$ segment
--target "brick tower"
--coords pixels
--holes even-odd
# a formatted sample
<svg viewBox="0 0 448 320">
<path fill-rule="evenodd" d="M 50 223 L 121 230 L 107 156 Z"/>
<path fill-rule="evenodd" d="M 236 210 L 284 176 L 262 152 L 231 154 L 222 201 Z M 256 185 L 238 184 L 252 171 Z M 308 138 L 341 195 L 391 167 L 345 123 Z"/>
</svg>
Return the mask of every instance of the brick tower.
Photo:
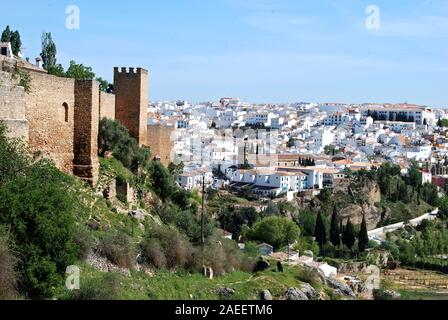
<svg viewBox="0 0 448 320">
<path fill-rule="evenodd" d="M 114 92 L 116 97 L 115 104 L 115 119 L 123 124 L 129 131 L 132 137 L 134 137 L 140 145 L 146 145 L 147 135 L 147 119 L 148 97 L 148 71 L 144 69 L 140 68 L 135 69 L 130 67 L 128 71 L 126 67 L 120 69 L 117 67 L 114 68 Z"/>
<path fill-rule="evenodd" d="M 74 148 L 73 173 L 77 176 L 93 185 L 97 183 L 99 171 L 99 162 L 97 154 L 98 150 L 99 104 L 99 85 L 96 81 L 88 80 L 75 80 L 75 96 L 74 129 Z"/>
</svg>

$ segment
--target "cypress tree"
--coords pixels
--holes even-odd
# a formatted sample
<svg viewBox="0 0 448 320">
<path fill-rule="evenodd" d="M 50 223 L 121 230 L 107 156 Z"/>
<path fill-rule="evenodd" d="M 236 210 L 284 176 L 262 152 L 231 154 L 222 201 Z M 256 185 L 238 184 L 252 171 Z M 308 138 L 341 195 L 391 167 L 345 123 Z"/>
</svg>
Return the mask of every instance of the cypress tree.
<svg viewBox="0 0 448 320">
<path fill-rule="evenodd" d="M 337 210 L 337 208 L 335 204 L 333 211 L 332 217 L 331 219 L 330 238 L 331 243 L 336 247 L 340 245 L 341 241 L 340 237 L 339 220 Z"/>
<path fill-rule="evenodd" d="M 316 219 L 315 232 L 315 238 L 318 243 L 320 248 L 322 249 L 322 248 L 327 242 L 327 238 L 325 225 L 322 218 L 321 212 L 319 212 Z"/>
<path fill-rule="evenodd" d="M 344 245 L 345 245 L 351 250 L 355 242 L 354 228 L 351 222 L 350 217 L 347 222 L 346 226 L 344 229 L 343 237 L 342 240 Z"/>
<path fill-rule="evenodd" d="M 20 52 L 22 48 L 22 45 L 20 33 L 17 31 L 15 31 L 10 34 L 11 47 L 14 55 L 18 55 Z"/>
<path fill-rule="evenodd" d="M 8 25 L 2 33 L 1 38 L 1 42 L 10 42 L 11 38 L 11 31 L 9 25 Z"/>
<path fill-rule="evenodd" d="M 368 232 L 366 222 L 365 215 L 363 215 L 363 218 L 360 231 L 358 242 L 358 247 L 360 252 L 364 252 L 368 245 L 369 241 Z"/>
</svg>

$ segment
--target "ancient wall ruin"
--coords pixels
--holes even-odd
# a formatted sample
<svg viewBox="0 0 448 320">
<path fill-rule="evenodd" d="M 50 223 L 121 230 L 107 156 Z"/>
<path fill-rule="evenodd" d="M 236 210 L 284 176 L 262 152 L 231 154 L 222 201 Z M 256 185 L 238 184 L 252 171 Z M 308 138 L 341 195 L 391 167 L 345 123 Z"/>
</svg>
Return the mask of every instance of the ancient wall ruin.
<svg viewBox="0 0 448 320">
<path fill-rule="evenodd" d="M 0 67 L 0 121 L 6 125 L 8 129 L 7 136 L 11 138 L 18 138 L 28 142 L 28 122 L 26 119 L 25 94 L 24 88 L 17 85 L 17 81 L 13 77 L 11 73 L 1 71 Z"/>
<path fill-rule="evenodd" d="M 107 118 L 113 120 L 115 120 L 115 95 L 104 92 L 100 92 L 100 119 Z"/>
<path fill-rule="evenodd" d="M 53 76 L 38 68 L 24 61 L 0 56 L 0 121 L 6 124 L 9 131 L 9 136 L 23 139 L 28 145 L 31 154 L 37 157 L 46 157 L 52 159 L 57 167 L 67 173 L 72 173 L 94 185 L 98 178 L 99 164 L 97 155 L 99 122 L 101 118 L 105 117 L 118 120 L 127 127 L 133 137 L 137 139 L 140 145 L 145 144 L 147 138 L 148 72 L 143 69 L 123 68 L 120 73 L 116 67 L 114 72 L 115 90 L 116 95 L 100 92 L 98 82 L 90 80 L 78 80 Z M 30 76 L 30 92 L 25 92 L 24 88 L 18 85 L 18 79 L 16 74 L 19 69 L 26 71 Z"/>
<path fill-rule="evenodd" d="M 127 127 L 131 135 L 138 141 L 139 145 L 146 145 L 147 133 L 148 84 L 148 71 L 141 68 L 133 69 L 135 68 L 122 68 L 120 69 L 116 67 L 114 70 L 114 91 L 116 96 L 115 115 L 115 119 L 122 123 L 126 127 Z"/>
<path fill-rule="evenodd" d="M 99 170 L 98 149 L 98 133 L 100 109 L 99 107 L 100 99 L 99 83 L 91 80 L 76 80 L 74 93 L 75 97 L 74 128 L 74 163 L 73 173 L 91 184 L 95 185 L 98 179 Z"/>
<path fill-rule="evenodd" d="M 152 157 L 158 158 L 163 165 L 167 166 L 173 161 L 171 153 L 174 147 L 174 143 L 171 137 L 175 130 L 174 126 L 163 125 L 159 124 L 152 125 L 147 125 L 147 144 L 150 148 Z"/>
<path fill-rule="evenodd" d="M 29 146 L 31 153 L 47 156 L 53 160 L 58 168 L 68 173 L 73 173 L 74 127 L 75 85 L 75 79 L 61 78 L 41 73 L 34 72 L 30 72 L 31 78 L 31 92 L 25 96 L 26 110 L 26 118 L 29 122 Z"/>
</svg>

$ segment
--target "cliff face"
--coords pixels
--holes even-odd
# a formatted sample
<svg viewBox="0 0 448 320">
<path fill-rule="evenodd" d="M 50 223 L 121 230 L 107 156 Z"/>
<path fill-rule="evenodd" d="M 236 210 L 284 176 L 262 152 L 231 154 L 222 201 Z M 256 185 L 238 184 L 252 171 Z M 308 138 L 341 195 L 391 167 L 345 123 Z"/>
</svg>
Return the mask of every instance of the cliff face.
<svg viewBox="0 0 448 320">
<path fill-rule="evenodd" d="M 364 213 L 366 217 L 367 226 L 369 230 L 375 229 L 380 221 L 384 210 L 375 205 L 381 201 L 381 192 L 377 183 L 372 181 L 365 181 L 361 183 L 354 183 L 345 186 L 341 186 L 334 190 L 328 200 L 322 201 L 319 197 L 311 198 L 297 198 L 297 204 L 298 208 L 305 209 L 315 212 L 322 212 L 331 215 L 335 202 L 339 210 L 339 218 L 345 223 L 349 217 L 354 225 L 361 225 Z"/>
<path fill-rule="evenodd" d="M 358 225 L 362 223 L 363 215 L 364 213 L 366 217 L 367 226 L 369 230 L 375 229 L 377 225 L 381 219 L 382 209 L 377 207 L 374 205 L 381 201 L 381 194 L 379 186 L 376 182 L 370 182 L 358 188 L 355 188 L 350 187 L 348 191 L 356 196 L 354 197 L 362 198 L 362 204 L 358 201 L 355 203 L 351 203 L 344 207 L 341 207 L 340 213 L 340 218 L 345 222 L 349 217 L 354 225 Z"/>
</svg>

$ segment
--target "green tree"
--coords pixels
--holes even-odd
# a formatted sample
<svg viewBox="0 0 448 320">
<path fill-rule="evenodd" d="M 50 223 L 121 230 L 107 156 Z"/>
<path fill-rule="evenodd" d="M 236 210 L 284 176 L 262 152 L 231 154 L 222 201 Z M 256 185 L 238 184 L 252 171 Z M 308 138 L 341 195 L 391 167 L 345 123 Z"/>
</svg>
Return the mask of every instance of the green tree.
<svg viewBox="0 0 448 320">
<path fill-rule="evenodd" d="M 227 231 L 232 233 L 235 239 L 237 239 L 241 233 L 243 226 L 253 227 L 251 226 L 260 219 L 260 214 L 252 207 L 235 208 L 230 206 L 219 209 L 218 221 L 220 222 L 221 228 Z"/>
<path fill-rule="evenodd" d="M 290 137 L 288 142 L 287 143 L 287 147 L 290 148 L 294 147 L 296 140 L 295 138 L 291 137 Z"/>
<path fill-rule="evenodd" d="M 100 77 L 97 77 L 95 80 L 99 83 L 100 91 L 105 92 L 109 89 L 110 83 L 106 80 Z"/>
<path fill-rule="evenodd" d="M 292 221 L 284 217 L 272 216 L 273 217 L 268 217 L 256 223 L 247 233 L 247 239 L 251 240 L 268 243 L 277 249 L 281 248 L 281 247 L 292 243 L 298 239 L 300 234 L 300 230 L 298 226 Z"/>
<path fill-rule="evenodd" d="M 439 209 L 440 214 L 444 217 L 448 217 L 448 196 L 444 196 L 440 198 L 439 197 L 437 204 L 437 205 Z"/>
<path fill-rule="evenodd" d="M 2 33 L 1 40 L 1 42 L 10 42 L 11 46 L 12 52 L 14 55 L 18 55 L 21 50 L 22 45 L 21 38 L 19 31 L 12 31 L 8 25 Z"/>
<path fill-rule="evenodd" d="M 409 184 L 412 186 L 417 188 L 418 187 L 422 185 L 422 174 L 420 170 L 420 169 L 415 161 L 413 161 L 408 173 Z"/>
<path fill-rule="evenodd" d="M 41 57 L 43 61 L 43 66 L 47 71 L 52 69 L 56 64 L 56 59 L 57 51 L 56 46 L 53 40 L 52 41 L 52 36 L 50 32 L 44 32 L 42 35 L 41 41 L 42 47 Z"/>
<path fill-rule="evenodd" d="M 78 64 L 74 61 L 70 61 L 70 63 L 69 67 L 66 72 L 66 77 L 71 78 L 82 80 L 91 80 L 95 78 L 95 73 L 93 72 L 91 67 L 87 67 L 82 64 Z"/>
<path fill-rule="evenodd" d="M 367 228 L 365 215 L 363 215 L 363 218 L 359 235 L 358 243 L 358 247 L 360 252 L 364 252 L 367 247 L 368 247 L 369 241 L 368 232 Z"/>
<path fill-rule="evenodd" d="M 168 169 L 172 175 L 177 176 L 181 175 L 183 173 L 184 169 L 185 166 L 183 162 L 181 162 L 177 164 L 175 164 L 171 162 L 168 166 Z"/>
<path fill-rule="evenodd" d="M 19 31 L 14 31 L 13 33 L 12 31 L 10 38 L 12 51 L 14 55 L 18 55 L 21 51 L 22 50 L 22 46 L 21 37 Z"/>
<path fill-rule="evenodd" d="M 327 242 L 327 236 L 326 229 L 322 216 L 321 212 L 319 212 L 316 219 L 315 231 L 314 234 L 315 238 L 318 243 L 320 248 L 322 249 L 323 247 Z"/>
<path fill-rule="evenodd" d="M 12 251 L 12 243 L 11 234 L 8 229 L 1 225 L 0 226 L 0 300 L 11 300 L 17 298 L 17 278 L 15 268 L 17 261 L 16 257 L 13 256 Z"/>
<path fill-rule="evenodd" d="M 66 77 L 66 73 L 63 66 L 60 64 L 55 64 L 57 65 L 50 66 L 46 69 L 48 72 L 48 74 L 53 75 L 59 77 Z"/>
<path fill-rule="evenodd" d="M 333 245 L 337 247 L 338 246 L 341 244 L 340 233 L 339 225 L 339 221 L 337 209 L 336 205 L 335 204 L 333 211 L 333 213 L 331 219 L 330 236 L 330 240 Z"/>
<path fill-rule="evenodd" d="M 18 176 L 23 174 L 26 170 L 29 165 L 27 155 L 26 148 L 23 142 L 17 139 L 6 139 L 7 130 L 5 124 L 4 126 L 0 120 L 0 187 L 13 179 Z"/>
<path fill-rule="evenodd" d="M 298 223 L 301 229 L 304 236 L 314 236 L 315 229 L 316 223 L 316 217 L 314 213 L 310 211 L 306 210 L 304 210 L 300 212 L 298 220 Z"/>
<path fill-rule="evenodd" d="M 355 236 L 353 224 L 351 222 L 350 218 L 349 218 L 345 227 L 342 239 L 343 244 L 349 248 L 351 250 L 356 241 Z"/>
<path fill-rule="evenodd" d="M 2 33 L 1 38 L 1 42 L 10 42 L 11 40 L 11 30 L 9 24 Z"/>
<path fill-rule="evenodd" d="M 160 162 L 154 161 L 150 169 L 150 178 L 151 186 L 155 193 L 164 201 L 168 200 L 172 196 L 176 189 L 175 180 L 174 182 L 173 176 L 169 173 L 168 169 L 163 166 Z"/>
<path fill-rule="evenodd" d="M 408 187 L 405 183 L 400 183 L 398 186 L 398 197 L 402 202 L 407 203 L 410 201 L 410 196 L 409 192 Z"/>
<path fill-rule="evenodd" d="M 125 167 L 134 171 L 135 172 L 140 168 L 149 166 L 150 151 L 146 148 L 139 148 L 137 141 L 131 137 L 127 128 L 117 121 L 105 118 L 100 119 L 98 140 L 99 156 L 104 157 L 107 152 L 112 152 L 113 156 L 122 163 Z"/>
<path fill-rule="evenodd" d="M 25 298 L 51 298 L 55 287 L 63 283 L 66 267 L 73 264 L 80 252 L 75 240 L 76 222 L 90 209 L 80 194 L 76 179 L 59 171 L 52 163 L 47 160 L 33 162 L 26 156 L 27 152 L 22 143 L 18 140 L 6 138 L 6 128 L 0 122 L 0 224 L 6 227 L 10 233 L 13 244 L 13 253 L 18 258 L 16 266 L 19 293 Z"/>
</svg>

